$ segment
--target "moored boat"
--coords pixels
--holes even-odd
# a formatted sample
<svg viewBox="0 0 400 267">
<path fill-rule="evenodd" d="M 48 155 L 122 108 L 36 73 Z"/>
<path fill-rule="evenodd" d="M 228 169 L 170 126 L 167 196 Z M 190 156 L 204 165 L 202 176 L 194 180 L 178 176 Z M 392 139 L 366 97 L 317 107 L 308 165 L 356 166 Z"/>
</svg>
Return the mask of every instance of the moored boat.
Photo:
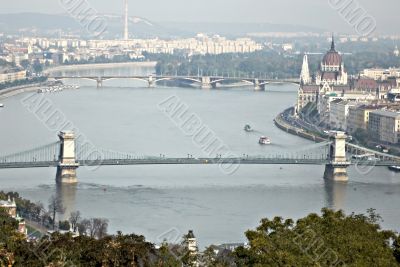
<svg viewBox="0 0 400 267">
<path fill-rule="evenodd" d="M 395 165 L 387 167 L 389 168 L 389 170 L 397 172 L 400 172 L 400 166 L 398 165 Z"/>
</svg>

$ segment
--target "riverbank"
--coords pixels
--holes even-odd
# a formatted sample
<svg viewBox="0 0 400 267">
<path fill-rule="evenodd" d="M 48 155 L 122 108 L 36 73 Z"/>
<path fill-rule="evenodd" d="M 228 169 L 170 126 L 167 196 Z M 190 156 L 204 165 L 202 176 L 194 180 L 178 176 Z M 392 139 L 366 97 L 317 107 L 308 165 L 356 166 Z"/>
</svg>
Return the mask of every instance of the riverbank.
<svg viewBox="0 0 400 267">
<path fill-rule="evenodd" d="M 148 62 L 130 62 L 112 63 L 90 64 L 65 65 L 49 68 L 45 70 L 44 69 L 44 73 L 51 73 L 59 71 L 81 70 L 96 69 L 102 69 L 120 67 L 154 67 L 158 64 L 157 63 L 156 61 L 152 61 Z"/>
<path fill-rule="evenodd" d="M 36 83 L 34 84 L 25 85 L 14 87 L 13 87 L 1 90 L 0 93 L 0 100 L 3 99 L 4 99 L 20 94 L 27 92 L 31 92 L 36 91 L 44 84 L 42 83 Z"/>
<path fill-rule="evenodd" d="M 317 142 L 321 142 L 326 141 L 326 139 L 308 132 L 305 130 L 301 128 L 295 126 L 291 124 L 287 121 L 285 119 L 285 115 L 291 113 L 289 112 L 293 109 L 291 108 L 287 109 L 278 115 L 274 120 L 275 125 L 282 130 L 286 132 L 306 139 L 312 141 Z"/>
<path fill-rule="evenodd" d="M 288 119 L 293 112 L 293 108 L 289 108 L 279 114 L 274 120 L 275 125 L 280 129 L 286 132 L 303 138 L 317 143 L 327 141 L 330 139 L 317 134 L 310 129 L 299 127 L 301 126 L 296 125 L 295 121 L 291 121 Z M 349 144 L 353 144 L 346 147 L 347 151 L 351 153 L 356 152 L 360 149 L 367 153 L 374 153 L 375 155 L 379 155 L 385 157 L 398 157 L 398 155 L 391 153 L 382 153 L 381 151 L 377 151 L 374 147 L 369 147 L 362 144 L 356 144 L 350 140 Z"/>
</svg>

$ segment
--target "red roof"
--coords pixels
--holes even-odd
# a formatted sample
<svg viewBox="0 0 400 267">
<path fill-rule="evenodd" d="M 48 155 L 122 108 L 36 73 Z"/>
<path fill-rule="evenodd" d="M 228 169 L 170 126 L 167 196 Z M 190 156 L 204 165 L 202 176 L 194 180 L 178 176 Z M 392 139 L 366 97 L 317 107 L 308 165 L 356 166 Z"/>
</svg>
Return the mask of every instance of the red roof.
<svg viewBox="0 0 400 267">
<path fill-rule="evenodd" d="M 366 78 L 361 78 L 356 81 L 355 88 L 358 89 L 376 89 L 378 88 L 378 84 L 377 83 L 374 79 Z"/>
<path fill-rule="evenodd" d="M 322 75 L 321 79 L 324 80 L 337 80 L 337 76 L 339 75 L 335 72 L 323 72 Z"/>
<path fill-rule="evenodd" d="M 336 51 L 332 50 L 329 50 L 325 55 L 322 62 L 323 62 L 324 65 L 328 65 L 333 66 L 341 65 L 342 63 L 342 58 L 340 54 Z"/>
<path fill-rule="evenodd" d="M 309 93 L 315 93 L 319 91 L 319 86 L 317 85 L 304 85 L 300 88 L 304 91 L 302 92 Z"/>
<path fill-rule="evenodd" d="M 342 58 L 340 54 L 335 50 L 335 45 L 333 35 L 332 38 L 331 48 L 325 55 L 322 62 L 323 62 L 324 65 L 337 66 L 342 64 Z"/>
</svg>

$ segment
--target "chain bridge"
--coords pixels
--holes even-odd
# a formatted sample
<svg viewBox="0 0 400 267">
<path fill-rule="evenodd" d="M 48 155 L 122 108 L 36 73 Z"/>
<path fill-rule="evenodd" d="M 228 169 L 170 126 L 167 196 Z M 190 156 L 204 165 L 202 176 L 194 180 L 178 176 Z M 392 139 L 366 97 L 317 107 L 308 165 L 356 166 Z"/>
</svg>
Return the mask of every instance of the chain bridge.
<svg viewBox="0 0 400 267">
<path fill-rule="evenodd" d="M 56 181 L 62 183 L 77 183 L 77 169 L 81 166 L 107 166 L 130 165 L 179 165 L 212 164 L 227 165 L 250 164 L 274 164 L 278 165 L 289 164 L 318 165 L 325 165 L 324 178 L 339 181 L 348 181 L 347 167 L 351 165 L 376 166 L 385 166 L 400 165 L 400 157 L 395 156 L 370 150 L 351 144 L 346 144 L 346 134 L 338 132 L 328 141 L 314 144 L 302 150 L 260 155 L 245 155 L 234 157 L 226 157 L 219 155 L 212 157 L 194 157 L 190 155 L 183 157 L 166 157 L 165 155 L 151 156 L 139 155 L 135 153 L 126 153 L 98 148 L 89 143 L 76 140 L 73 132 L 59 132 L 59 141 L 25 151 L 8 155 L 0 156 L 0 169 L 13 168 L 36 168 L 53 167 L 57 168 Z M 349 157 L 347 151 L 357 154 L 369 153 L 369 158 Z"/>
</svg>

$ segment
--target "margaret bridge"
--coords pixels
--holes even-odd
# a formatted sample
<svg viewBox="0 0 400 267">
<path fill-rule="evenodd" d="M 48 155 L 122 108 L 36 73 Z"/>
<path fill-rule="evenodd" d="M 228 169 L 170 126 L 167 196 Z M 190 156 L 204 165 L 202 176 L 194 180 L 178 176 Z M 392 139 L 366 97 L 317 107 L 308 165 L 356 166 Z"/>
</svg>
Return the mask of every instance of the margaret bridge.
<svg viewBox="0 0 400 267">
<path fill-rule="evenodd" d="M 266 85 L 271 84 L 300 84 L 300 78 L 292 79 L 270 79 L 253 77 L 227 76 L 189 76 L 191 75 L 184 76 L 174 75 L 176 76 L 168 75 L 136 75 L 122 76 L 120 75 L 116 76 L 106 75 L 102 76 L 80 75 L 55 75 L 50 73 L 47 77 L 55 80 L 74 79 L 84 79 L 94 81 L 96 82 L 98 88 L 102 87 L 104 81 L 119 79 L 127 79 L 141 81 L 145 83 L 150 87 L 155 87 L 158 82 L 167 81 L 184 81 L 192 85 L 196 85 L 203 89 L 208 89 L 220 87 L 221 83 L 228 82 L 233 86 L 243 85 L 248 85 L 253 86 L 255 90 L 264 90 Z"/>
<path fill-rule="evenodd" d="M 21 168 L 38 168 L 53 167 L 57 168 L 56 181 L 60 183 L 77 183 L 77 169 L 81 166 L 108 166 L 131 165 L 198 165 L 219 164 L 228 173 L 233 171 L 235 166 L 242 164 L 273 164 L 278 165 L 289 164 L 294 165 L 298 164 L 305 165 L 325 165 L 324 178 L 336 181 L 348 181 L 347 168 L 351 165 L 358 165 L 370 167 L 400 165 L 400 157 L 374 151 L 346 143 L 346 134 L 339 132 L 333 135 L 329 141 L 317 143 L 305 149 L 295 151 L 253 156 L 227 156 L 219 155 L 215 157 L 203 157 L 195 158 L 191 156 L 170 158 L 163 155 L 155 156 L 145 156 L 134 153 L 124 153 L 96 148 L 88 143 L 76 140 L 74 132 L 59 132 L 59 141 L 33 149 L 8 155 L 0 156 L 0 169 Z M 352 159 L 347 152 L 354 154 L 371 153 L 375 159 L 367 158 Z"/>
</svg>

